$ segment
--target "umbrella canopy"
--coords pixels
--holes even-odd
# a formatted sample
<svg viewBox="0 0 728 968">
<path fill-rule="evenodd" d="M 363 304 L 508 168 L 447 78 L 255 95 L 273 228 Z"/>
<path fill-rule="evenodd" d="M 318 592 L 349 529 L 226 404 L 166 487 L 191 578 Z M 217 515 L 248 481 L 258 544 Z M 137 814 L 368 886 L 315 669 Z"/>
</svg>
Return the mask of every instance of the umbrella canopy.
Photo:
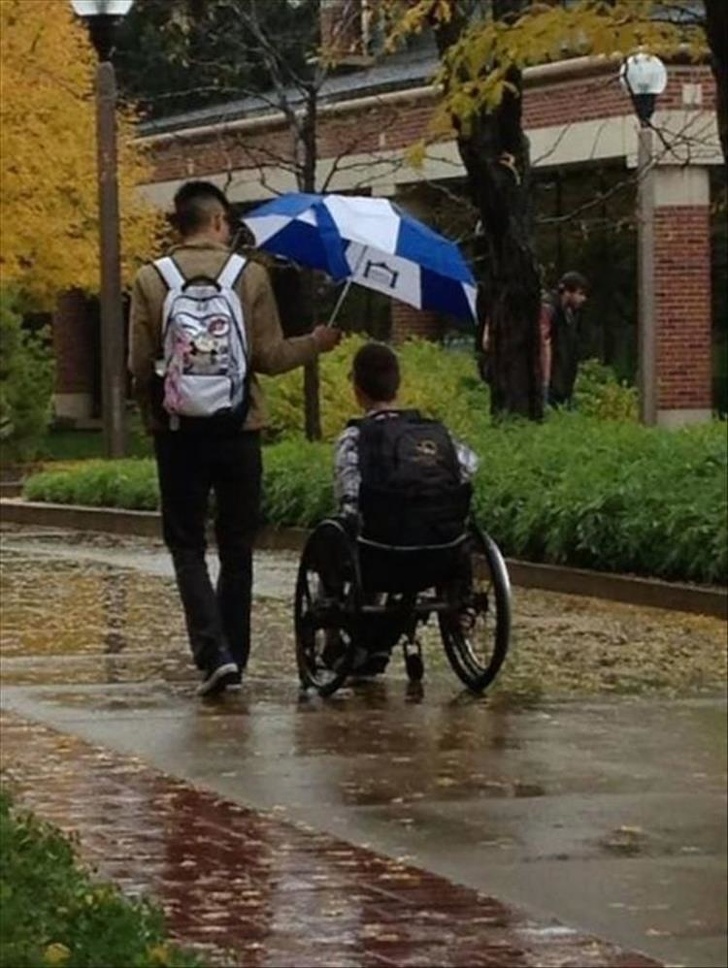
<svg viewBox="0 0 728 968">
<path fill-rule="evenodd" d="M 337 281 L 354 282 L 422 309 L 439 311 L 463 318 L 475 318 L 475 281 L 458 247 L 384 198 L 289 193 L 263 204 L 246 215 L 243 220 L 252 232 L 260 248 L 304 265 L 324 271 Z"/>
</svg>

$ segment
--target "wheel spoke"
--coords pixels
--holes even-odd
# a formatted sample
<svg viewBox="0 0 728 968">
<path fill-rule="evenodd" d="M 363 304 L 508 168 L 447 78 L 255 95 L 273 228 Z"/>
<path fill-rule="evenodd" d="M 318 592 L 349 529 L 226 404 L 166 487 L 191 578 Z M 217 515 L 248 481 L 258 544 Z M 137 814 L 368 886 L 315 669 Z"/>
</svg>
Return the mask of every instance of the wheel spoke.
<svg viewBox="0 0 728 968">
<path fill-rule="evenodd" d="M 500 554 L 492 541 L 473 529 L 469 541 L 469 566 L 470 584 L 466 593 L 456 596 L 452 610 L 440 616 L 441 635 L 447 656 L 453 669 L 466 686 L 475 691 L 482 691 L 495 677 L 505 656 L 509 635 L 509 588 L 507 576 Z"/>
<path fill-rule="evenodd" d="M 347 604 L 353 597 L 351 582 L 337 583 L 337 570 L 332 567 L 332 562 L 341 563 L 351 571 L 351 552 L 348 538 L 339 530 L 329 524 L 314 531 L 304 549 L 299 567 L 295 605 L 296 655 L 301 682 L 304 687 L 313 687 L 322 695 L 332 694 L 347 678 L 353 655 L 353 649 L 348 629 Z"/>
</svg>

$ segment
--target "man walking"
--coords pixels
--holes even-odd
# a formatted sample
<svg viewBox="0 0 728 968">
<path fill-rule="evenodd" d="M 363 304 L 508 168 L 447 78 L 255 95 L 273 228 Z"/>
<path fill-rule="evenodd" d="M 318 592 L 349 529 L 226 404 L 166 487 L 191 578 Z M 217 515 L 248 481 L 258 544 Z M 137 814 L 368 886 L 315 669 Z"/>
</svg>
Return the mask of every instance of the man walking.
<svg viewBox="0 0 728 968">
<path fill-rule="evenodd" d="M 556 292 L 548 293 L 542 303 L 540 319 L 541 345 L 541 364 L 544 393 L 544 402 L 552 406 L 569 406 L 572 398 L 578 365 L 578 315 L 588 296 L 588 284 L 586 278 L 578 272 L 570 271 L 561 276 Z"/>
<path fill-rule="evenodd" d="M 131 308 L 129 368 L 145 428 L 153 435 L 159 480 L 164 540 L 171 554 L 194 660 L 203 677 L 197 693 L 208 697 L 239 683 L 249 656 L 252 585 L 252 545 L 259 521 L 262 468 L 260 433 L 266 419 L 263 395 L 254 373 L 279 374 L 305 364 L 337 346 L 341 331 L 320 325 L 307 335 L 285 340 L 266 269 L 230 252 L 232 212 L 224 194 L 211 182 L 195 181 L 184 184 L 174 198 L 174 221 L 182 241 L 165 258 L 142 268 L 134 281 Z M 205 561 L 205 525 L 211 491 L 215 497 L 215 533 L 221 570 L 214 588 Z"/>
</svg>

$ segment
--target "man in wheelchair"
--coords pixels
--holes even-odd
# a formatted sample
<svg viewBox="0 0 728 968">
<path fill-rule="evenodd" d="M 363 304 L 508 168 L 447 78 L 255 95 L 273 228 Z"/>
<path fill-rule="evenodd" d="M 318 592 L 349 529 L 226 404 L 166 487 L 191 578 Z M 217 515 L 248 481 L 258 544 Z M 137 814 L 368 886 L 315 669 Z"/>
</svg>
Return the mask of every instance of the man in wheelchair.
<svg viewBox="0 0 728 968">
<path fill-rule="evenodd" d="M 355 398 L 365 416 L 351 420 L 336 444 L 334 488 L 341 520 L 358 543 L 362 590 L 368 601 L 374 602 L 389 594 L 408 595 L 457 576 L 458 570 L 467 564 L 462 552 L 462 542 L 470 507 L 471 479 L 477 468 L 478 458 L 467 446 L 455 440 L 442 423 L 422 417 L 417 411 L 400 409 L 397 399 L 401 378 L 397 355 L 385 344 L 372 342 L 362 347 L 354 357 L 351 376 Z M 357 635 L 357 661 L 351 672 L 359 677 L 382 673 L 403 630 L 388 615 L 370 614 Z M 335 662 L 340 644 L 334 634 L 324 651 L 324 661 Z"/>
</svg>

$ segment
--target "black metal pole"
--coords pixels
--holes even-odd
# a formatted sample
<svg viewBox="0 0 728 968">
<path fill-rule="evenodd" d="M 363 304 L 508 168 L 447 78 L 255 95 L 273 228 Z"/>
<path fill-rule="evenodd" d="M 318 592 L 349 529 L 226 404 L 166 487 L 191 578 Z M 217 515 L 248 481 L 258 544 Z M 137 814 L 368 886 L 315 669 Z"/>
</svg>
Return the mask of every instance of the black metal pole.
<svg viewBox="0 0 728 968">
<path fill-rule="evenodd" d="M 110 61 L 102 60 L 97 64 L 96 79 L 98 185 L 101 282 L 100 299 L 102 367 L 102 409 L 105 455 L 115 459 L 125 455 L 125 431 L 126 366 L 125 362 L 120 259 L 116 110 L 117 93 L 114 68 Z"/>
</svg>

